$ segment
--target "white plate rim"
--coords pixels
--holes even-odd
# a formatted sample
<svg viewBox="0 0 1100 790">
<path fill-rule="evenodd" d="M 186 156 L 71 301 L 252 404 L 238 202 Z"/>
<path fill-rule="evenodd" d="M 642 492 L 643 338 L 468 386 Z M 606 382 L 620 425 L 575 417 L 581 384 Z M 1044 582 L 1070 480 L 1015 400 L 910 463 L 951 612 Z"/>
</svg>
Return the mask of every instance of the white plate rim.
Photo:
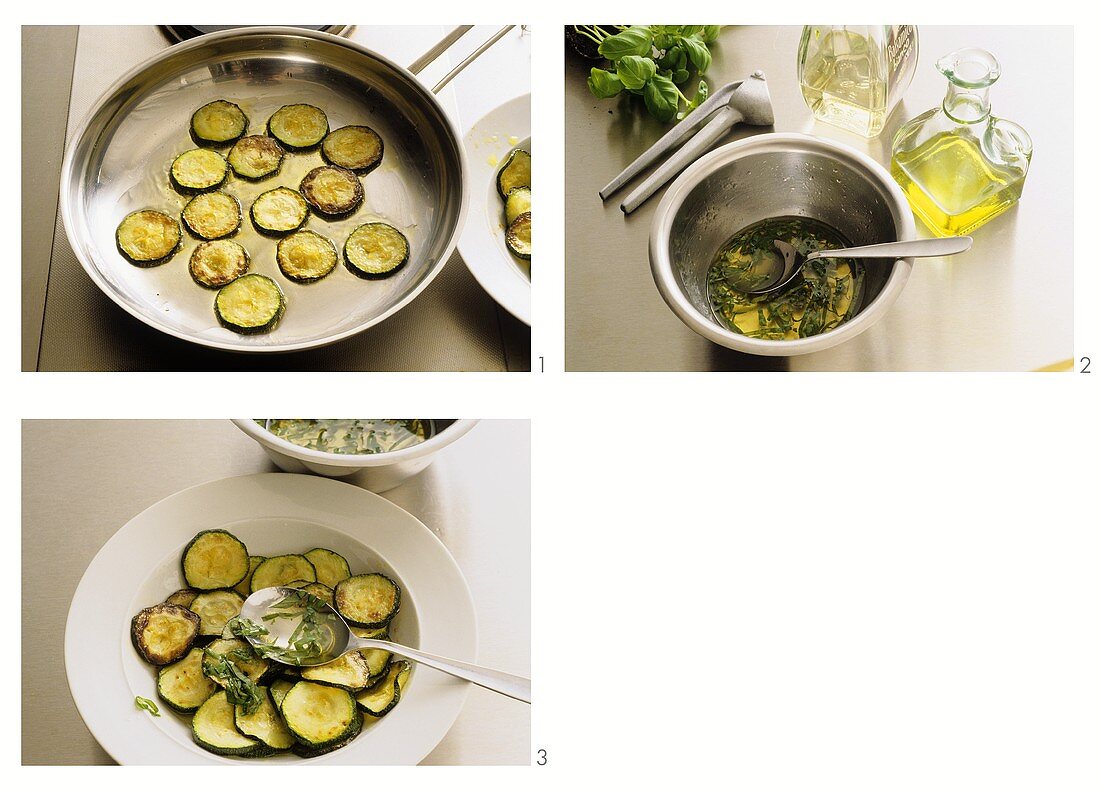
<svg viewBox="0 0 1100 790">
<path fill-rule="evenodd" d="M 132 518 L 108 540 L 88 566 L 73 597 L 66 623 L 64 652 L 66 675 L 73 700 L 87 728 L 109 755 L 121 764 L 266 764 L 274 760 L 251 761 L 217 756 L 189 744 L 185 746 L 150 725 L 149 714 L 136 708 L 123 664 L 122 645 L 129 646 L 128 629 L 133 612 L 125 611 L 133 594 L 136 573 L 148 579 L 149 571 L 126 571 L 140 566 L 140 557 L 151 554 L 159 558 L 200 530 L 241 520 L 280 518 L 309 521 L 340 532 L 369 549 L 381 546 L 380 554 L 400 568 L 403 580 L 415 579 L 404 592 L 416 599 L 421 648 L 473 663 L 477 655 L 477 627 L 472 595 L 459 567 L 438 537 L 419 520 L 384 498 L 350 484 L 311 475 L 265 473 L 210 481 L 169 495 Z M 420 670 L 401 704 L 370 732 L 343 748 L 318 758 L 286 760 L 278 764 L 417 764 L 437 746 L 460 714 L 470 685 L 430 670 Z M 90 628 L 87 613 L 94 610 L 106 628 Z M 149 671 L 149 697 L 155 698 L 155 674 Z M 102 660 L 86 661 L 89 645 Z M 201 519 L 202 510 L 218 512 Z M 210 507 L 215 502 L 229 510 Z M 161 716 L 175 716 L 168 709 Z"/>
<path fill-rule="evenodd" d="M 531 283 L 491 234 L 489 207 L 481 198 L 488 190 L 500 165 L 491 166 L 478 149 L 479 139 L 486 134 L 498 134 L 505 128 L 521 140 L 531 137 L 531 94 L 527 93 L 498 105 L 475 123 L 463 138 L 467 164 L 469 198 L 466 221 L 457 245 L 462 259 L 481 286 L 498 304 L 519 320 L 530 326 L 532 308 Z M 505 153 L 514 146 L 505 145 L 501 150 Z"/>
</svg>

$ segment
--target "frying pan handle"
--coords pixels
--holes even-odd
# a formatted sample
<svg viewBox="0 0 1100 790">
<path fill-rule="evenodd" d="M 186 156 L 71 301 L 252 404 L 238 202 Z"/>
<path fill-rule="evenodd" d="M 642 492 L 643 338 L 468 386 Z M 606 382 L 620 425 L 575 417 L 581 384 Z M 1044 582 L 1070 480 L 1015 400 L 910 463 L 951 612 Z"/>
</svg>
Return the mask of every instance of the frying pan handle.
<svg viewBox="0 0 1100 790">
<path fill-rule="evenodd" d="M 464 25 L 455 28 L 442 40 L 409 66 L 411 72 L 418 75 L 422 70 L 447 50 L 454 43 L 474 26 Z M 455 67 L 432 88 L 432 93 L 437 94 L 464 69 L 494 44 L 506 35 L 516 25 L 509 25 L 502 28 Z"/>
</svg>

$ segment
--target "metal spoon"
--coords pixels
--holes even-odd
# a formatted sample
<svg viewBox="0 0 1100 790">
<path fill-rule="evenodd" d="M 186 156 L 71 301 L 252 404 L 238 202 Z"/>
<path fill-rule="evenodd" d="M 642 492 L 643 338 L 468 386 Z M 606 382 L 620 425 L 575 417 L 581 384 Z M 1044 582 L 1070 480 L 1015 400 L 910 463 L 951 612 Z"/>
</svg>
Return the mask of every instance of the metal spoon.
<svg viewBox="0 0 1100 790">
<path fill-rule="evenodd" d="M 315 666 L 328 663 L 349 652 L 365 648 L 382 649 L 491 690 L 527 703 L 531 703 L 530 679 L 426 653 L 385 640 L 361 638 L 353 635 L 345 621 L 334 608 L 321 601 L 325 611 L 333 616 L 330 622 L 325 622 L 332 637 L 329 650 L 314 660 L 297 663 L 282 660 L 277 656 L 268 656 L 272 660 L 293 666 Z M 300 591 L 289 587 L 270 587 L 252 593 L 243 604 L 240 617 L 259 624 L 265 624 L 264 618 L 275 604 Z M 251 636 L 244 636 L 251 644 L 269 646 L 273 644 Z"/>
<path fill-rule="evenodd" d="M 772 242 L 784 262 L 760 281 L 761 274 L 754 273 L 752 288 L 737 288 L 746 294 L 757 295 L 773 292 L 785 286 L 797 276 L 808 261 L 825 258 L 877 258 L 894 259 L 908 257 L 938 257 L 966 252 L 972 245 L 972 238 L 968 236 L 913 240 L 839 249 L 820 250 L 804 255 L 787 242 L 779 240 Z"/>
</svg>

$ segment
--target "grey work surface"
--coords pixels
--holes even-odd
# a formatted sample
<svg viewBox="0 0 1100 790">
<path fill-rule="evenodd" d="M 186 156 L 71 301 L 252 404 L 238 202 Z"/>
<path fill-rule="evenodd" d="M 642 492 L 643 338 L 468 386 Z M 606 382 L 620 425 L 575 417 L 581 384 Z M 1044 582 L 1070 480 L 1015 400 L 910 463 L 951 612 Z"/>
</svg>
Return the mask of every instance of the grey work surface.
<svg viewBox="0 0 1100 790">
<path fill-rule="evenodd" d="M 23 370 L 60 371 L 89 370 L 355 370 L 386 371 L 425 370 L 523 371 L 530 370 L 530 329 L 498 306 L 473 278 L 456 250 L 436 280 L 398 315 L 350 339 L 324 348 L 287 355 L 242 355 L 207 349 L 164 335 L 127 314 L 103 294 L 86 275 L 70 247 L 57 209 L 57 188 L 64 142 L 104 90 L 127 70 L 170 45 L 165 33 L 155 26 L 126 27 L 82 26 L 78 32 L 72 27 L 23 27 L 24 130 L 23 139 L 24 186 L 23 241 Z M 370 47 L 390 41 L 384 51 L 402 62 L 410 61 L 444 36 L 446 28 L 425 28 L 395 36 L 384 29 L 352 30 L 350 37 Z M 469 32 L 456 47 L 470 49 L 487 37 L 480 29 Z M 430 67 L 441 74 L 450 68 L 445 60 Z M 453 110 L 454 100 L 444 100 Z M 460 77 L 452 86 L 461 87 Z"/>
<path fill-rule="evenodd" d="M 110 764 L 110 758 L 83 725 L 68 690 L 63 659 L 64 629 L 68 608 L 80 578 L 100 547 L 133 516 L 172 493 L 214 479 L 276 470 L 259 446 L 228 421 L 27 421 L 23 423 L 22 626 L 22 764 Z M 383 495 L 431 527 L 456 559 L 472 591 L 479 628 L 479 662 L 519 674 L 530 675 L 530 427 L 527 421 L 484 421 L 441 453 L 426 471 Z M 530 764 L 530 707 L 474 686 L 453 728 L 423 763 L 428 764 Z"/>
<path fill-rule="evenodd" d="M 871 329 L 840 347 L 816 354 L 777 359 L 742 354 L 710 343 L 686 327 L 662 301 L 650 274 L 647 246 L 651 221 L 663 189 L 629 217 L 618 206 L 640 178 L 603 204 L 597 192 L 668 129 L 649 116 L 642 105 L 626 99 L 598 100 L 587 91 L 586 78 L 592 63 L 567 50 L 565 76 L 566 182 L 566 368 L 571 371 L 838 370 L 999 371 L 1038 369 L 1073 357 L 1073 260 L 1072 29 L 1068 27 L 919 27 L 920 55 L 914 80 L 880 136 L 870 142 L 813 119 L 797 85 L 797 51 L 801 27 L 734 27 L 723 29 L 707 76 L 712 89 L 762 68 L 767 78 L 776 117 L 774 128 L 736 127 L 723 143 L 766 131 L 802 132 L 849 144 L 888 167 L 892 135 L 905 121 L 941 103 L 948 81 L 933 67 L 937 58 L 965 45 L 992 50 L 1002 65 L 1002 78 L 991 90 L 992 114 L 1020 123 L 1034 139 L 1035 152 L 1020 205 L 974 232 L 974 249 L 962 256 L 917 261 L 905 290 L 887 315 Z"/>
</svg>

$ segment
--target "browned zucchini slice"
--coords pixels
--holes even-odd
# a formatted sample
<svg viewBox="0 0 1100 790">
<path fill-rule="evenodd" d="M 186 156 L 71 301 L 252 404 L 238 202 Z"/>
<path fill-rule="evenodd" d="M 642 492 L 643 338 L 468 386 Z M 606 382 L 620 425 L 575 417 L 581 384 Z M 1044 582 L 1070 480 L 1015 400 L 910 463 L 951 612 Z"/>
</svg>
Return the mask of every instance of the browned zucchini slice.
<svg viewBox="0 0 1100 790">
<path fill-rule="evenodd" d="M 308 149 L 320 143 L 328 132 L 328 118 L 320 108 L 306 104 L 295 104 L 281 107 L 268 120 L 268 133 L 285 146 L 292 149 Z"/>
<path fill-rule="evenodd" d="M 200 592 L 189 588 L 184 588 L 175 592 L 166 598 L 164 603 L 182 606 L 189 609 L 191 603 Z"/>
<path fill-rule="evenodd" d="M 134 212 L 126 216 L 119 225 L 116 231 L 116 243 L 121 253 L 131 262 L 140 266 L 149 266 L 167 261 L 178 249 L 182 235 L 179 223 L 173 218 L 161 212 L 147 209 Z"/>
<path fill-rule="evenodd" d="M 199 635 L 200 619 L 198 615 L 186 608 L 171 604 L 159 604 L 142 610 L 131 621 L 131 638 L 137 650 L 148 663 L 161 666 L 173 663 L 186 655 L 195 639 Z"/>
<path fill-rule="evenodd" d="M 248 128 L 248 118 L 238 105 L 224 100 L 218 100 L 204 105 L 193 113 L 190 124 L 192 136 L 200 144 L 222 145 L 230 143 L 243 135 Z"/>
<path fill-rule="evenodd" d="M 210 240 L 225 237 L 237 231 L 241 223 L 241 206 L 235 197 L 223 192 L 212 192 L 197 195 L 190 200 L 184 208 L 182 214 L 183 221 L 192 233 L 202 239 Z"/>
<path fill-rule="evenodd" d="M 224 157 L 212 150 L 200 148 L 187 151 L 176 157 L 170 168 L 170 180 L 177 189 L 184 192 L 198 192 L 218 188 L 228 177 L 229 167 Z"/>
<path fill-rule="evenodd" d="M 401 660 L 392 661 L 383 680 L 367 690 L 356 694 L 356 701 L 359 707 L 371 716 L 377 718 L 384 716 L 397 705 L 411 670 L 409 662 Z"/>
<path fill-rule="evenodd" d="M 252 334 L 270 331 L 277 325 L 285 310 L 285 296 L 275 281 L 263 275 L 252 273 L 239 278 L 220 289 L 215 299 L 214 310 L 219 322 L 228 329 L 243 334 Z"/>
<path fill-rule="evenodd" d="M 229 165 L 237 175 L 250 180 L 259 180 L 279 172 L 284 156 L 284 150 L 274 138 L 264 135 L 252 135 L 240 139 L 234 144 L 227 157 Z"/>
<path fill-rule="evenodd" d="M 189 265 L 190 274 L 198 284 L 208 288 L 220 288 L 244 275 L 250 267 L 250 258 L 244 247 L 235 241 L 224 239 L 199 244 L 192 253 Z"/>
<path fill-rule="evenodd" d="M 257 690 L 261 697 L 261 703 L 253 713 L 246 713 L 241 706 L 236 706 L 235 717 L 235 726 L 242 734 L 259 740 L 275 751 L 289 750 L 296 744 L 296 740 L 287 727 L 273 701 L 273 697 L 267 688 L 261 687 Z"/>
<path fill-rule="evenodd" d="M 394 227 L 385 223 L 377 222 L 361 225 L 354 230 L 345 243 L 344 248 L 345 267 L 358 276 L 369 279 L 389 276 L 402 267 L 409 260 L 410 250 L 406 237 Z"/>
<path fill-rule="evenodd" d="M 508 160 L 498 173 L 497 182 L 498 192 L 504 200 L 512 190 L 521 187 L 531 187 L 531 154 L 523 149 L 516 149 L 509 156 Z"/>
<path fill-rule="evenodd" d="M 370 668 L 365 658 L 357 651 L 352 651 L 341 656 L 335 660 L 323 665 L 302 668 L 301 675 L 304 680 L 344 689 L 350 691 L 359 691 L 367 687 L 371 681 Z"/>
<path fill-rule="evenodd" d="M 510 251 L 518 257 L 525 260 L 531 260 L 531 212 L 524 212 L 515 218 L 509 226 L 506 233 L 506 242 Z"/>
<path fill-rule="evenodd" d="M 203 671 L 218 685 L 225 686 L 227 681 L 218 677 L 211 669 L 217 663 L 215 657 L 221 656 L 231 663 L 253 683 L 257 683 L 265 677 L 271 670 L 271 662 L 254 654 L 246 641 L 237 638 L 227 639 L 223 638 L 211 642 L 204 650 Z"/>
<path fill-rule="evenodd" d="M 218 688 L 213 681 L 202 672 L 202 665 L 205 652 L 200 648 L 192 648 L 184 658 L 161 669 L 158 674 L 157 687 L 158 696 L 170 707 L 178 712 L 186 714 L 194 713 Z"/>
<path fill-rule="evenodd" d="M 351 577 L 349 564 L 344 557 L 330 550 L 322 548 L 314 548 L 304 554 L 306 558 L 315 568 L 318 582 L 333 588 L 341 581 Z"/>
<path fill-rule="evenodd" d="M 227 531 L 219 529 L 201 531 L 186 546 L 182 556 L 182 568 L 185 579 L 190 587 L 200 591 L 232 588 L 244 578 L 249 569 L 248 553 L 244 543 Z"/>
<path fill-rule="evenodd" d="M 351 171 L 341 167 L 323 166 L 311 170 L 303 179 L 300 185 L 300 191 L 310 206 L 323 215 L 332 216 L 339 216 L 347 214 L 356 209 L 363 201 L 363 188 L 355 174 Z"/>
<path fill-rule="evenodd" d="M 228 621 L 240 614 L 245 599 L 239 594 L 232 590 L 217 590 L 200 593 L 188 607 L 200 617 L 200 636 L 220 636 Z"/>
<path fill-rule="evenodd" d="M 316 281 L 328 275 L 337 265 L 339 256 L 335 246 L 330 240 L 310 230 L 301 230 L 281 239 L 277 244 L 276 258 L 279 268 L 287 278 L 300 283 L 306 283 Z"/>
<path fill-rule="evenodd" d="M 331 132 L 324 138 L 321 150 L 326 161 L 333 165 L 348 169 L 360 174 L 368 173 L 381 163 L 384 151 L 384 145 L 382 139 L 374 130 L 367 126 L 346 126 Z"/>
<path fill-rule="evenodd" d="M 380 572 L 355 576 L 340 582 L 335 588 L 334 595 L 337 611 L 352 624 L 365 628 L 377 628 L 388 624 L 398 612 L 400 605 L 400 589 L 396 583 Z"/>
<path fill-rule="evenodd" d="M 248 574 L 239 584 L 234 587 L 234 590 L 246 598 L 249 596 L 251 591 L 250 586 L 252 575 L 258 565 L 267 558 L 262 556 L 250 555 L 249 559 L 250 567 Z"/>
<path fill-rule="evenodd" d="M 286 233 L 296 230 L 304 224 L 308 216 L 309 207 L 302 195 L 286 187 L 277 187 L 258 196 L 251 206 L 250 215 L 254 225 L 261 233 L 276 234 Z"/>
<path fill-rule="evenodd" d="M 290 554 L 271 557 L 267 559 L 257 567 L 253 573 L 251 588 L 252 592 L 271 587 L 283 586 L 298 580 L 311 583 L 316 581 L 316 573 L 311 563 L 303 555 Z"/>
<path fill-rule="evenodd" d="M 320 748 L 339 743 L 361 727 L 362 720 L 353 696 L 346 690 L 301 680 L 284 696 L 281 708 L 282 716 L 296 739 L 304 745 L 314 748 Z"/>
</svg>

